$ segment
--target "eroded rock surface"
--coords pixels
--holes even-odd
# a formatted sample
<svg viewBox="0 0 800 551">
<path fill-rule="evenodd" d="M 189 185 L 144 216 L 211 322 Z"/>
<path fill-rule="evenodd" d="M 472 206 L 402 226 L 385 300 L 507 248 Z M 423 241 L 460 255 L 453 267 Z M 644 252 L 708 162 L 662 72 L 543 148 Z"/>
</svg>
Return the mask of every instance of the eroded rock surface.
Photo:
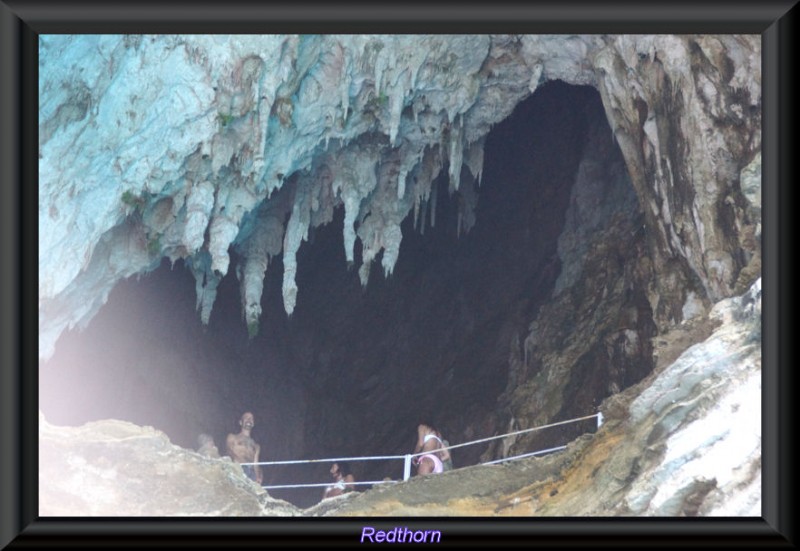
<svg viewBox="0 0 800 551">
<path fill-rule="evenodd" d="M 118 279 L 155 268 L 162 257 L 188 259 L 197 280 L 198 311 L 207 322 L 220 280 L 229 270 L 231 246 L 247 260 L 241 283 L 245 322 L 253 333 L 258 330 L 260 290 L 270 257 L 282 251 L 284 267 L 283 306 L 291 314 L 296 300 L 296 254 L 310 227 L 331 222 L 334 207 L 346 211 L 342 231 L 347 260 L 353 261 L 356 239 L 363 245 L 360 272 L 366 284 L 372 260 L 380 254 L 384 274 L 392 273 L 402 238 L 400 222 L 412 212 L 423 227 L 431 204 L 431 181 L 446 168 L 452 189 L 463 196 L 459 230 L 469 230 L 475 201 L 471 189 L 482 179 L 482 142 L 489 130 L 544 81 L 555 79 L 597 87 L 645 218 L 645 234 L 658 277 L 649 296 L 659 327 L 666 327 L 753 281 L 739 281 L 741 272 L 761 257 L 751 205 L 754 187 L 743 193 L 739 175 L 760 149 L 760 37 L 756 36 L 66 36 L 40 37 L 40 169 L 39 236 L 40 357 L 48 358 L 61 331 L 92 318 Z M 289 200 L 274 193 L 289 188 Z"/>
</svg>

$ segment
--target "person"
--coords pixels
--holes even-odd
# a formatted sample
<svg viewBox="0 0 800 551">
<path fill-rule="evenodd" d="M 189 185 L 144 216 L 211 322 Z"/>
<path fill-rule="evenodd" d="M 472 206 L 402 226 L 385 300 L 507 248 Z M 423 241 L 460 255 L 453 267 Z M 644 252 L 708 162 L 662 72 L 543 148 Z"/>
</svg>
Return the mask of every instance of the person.
<svg viewBox="0 0 800 551">
<path fill-rule="evenodd" d="M 198 443 L 199 447 L 197 452 L 207 457 L 212 458 L 218 459 L 220 457 L 218 449 L 215 444 L 212 437 L 209 434 L 203 433 L 198 436 Z"/>
<path fill-rule="evenodd" d="M 226 442 L 227 452 L 233 461 L 240 463 L 258 463 L 260 455 L 260 447 L 251 436 L 251 432 L 255 424 L 254 415 L 250 412 L 245 412 L 242 416 L 239 422 L 241 429 L 238 434 L 228 434 Z M 257 483 L 261 485 L 263 480 L 262 471 L 260 465 L 242 465 L 242 469 L 246 475 Z"/>
<path fill-rule="evenodd" d="M 418 439 L 413 453 L 429 452 L 414 458 L 414 462 L 417 467 L 417 472 L 419 475 L 444 472 L 445 468 L 445 462 L 449 463 L 449 468 L 452 468 L 452 462 L 450 454 L 439 432 L 431 426 L 421 423 L 418 427 Z"/>
<path fill-rule="evenodd" d="M 323 499 L 329 498 L 341 495 L 354 489 L 350 483 L 355 482 L 355 478 L 350 470 L 349 465 L 345 462 L 339 462 L 333 464 L 330 471 L 335 483 L 325 488 L 323 495 Z"/>
</svg>

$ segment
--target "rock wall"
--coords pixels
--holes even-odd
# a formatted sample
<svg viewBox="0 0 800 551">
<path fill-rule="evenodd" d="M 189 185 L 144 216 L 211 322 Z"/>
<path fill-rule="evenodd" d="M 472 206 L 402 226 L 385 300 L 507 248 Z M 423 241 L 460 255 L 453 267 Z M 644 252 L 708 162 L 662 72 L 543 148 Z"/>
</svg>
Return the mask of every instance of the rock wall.
<svg viewBox="0 0 800 551">
<path fill-rule="evenodd" d="M 605 120 L 593 118 L 573 186 L 564 228 L 558 239 L 558 253 L 561 269 L 551 295 L 542 300 L 542 305 L 521 339 L 510 351 L 508 383 L 495 408 L 493 425 L 498 434 L 592 414 L 604 398 L 617 393 L 644 378 L 654 367 L 652 339 L 658 332 L 648 297 L 656 287 L 657 273 L 646 242 L 644 219 L 619 150 L 612 142 Z M 558 428 L 497 442 L 484 453 L 483 459 L 493 459 L 561 445 L 591 428 L 593 420 L 578 425 Z"/>
<path fill-rule="evenodd" d="M 751 262 L 760 262 L 760 245 L 753 237 L 759 221 L 748 212 L 749 202 L 743 193 L 739 174 L 759 152 L 761 141 L 760 112 L 760 38 L 756 36 L 636 36 L 611 37 L 594 58 L 601 93 L 614 136 L 625 157 L 636 193 L 644 211 L 648 239 L 659 278 L 650 299 L 660 327 L 665 327 L 698 310 L 692 303 L 718 300 L 753 282 L 752 272 L 739 276 Z"/>
</svg>

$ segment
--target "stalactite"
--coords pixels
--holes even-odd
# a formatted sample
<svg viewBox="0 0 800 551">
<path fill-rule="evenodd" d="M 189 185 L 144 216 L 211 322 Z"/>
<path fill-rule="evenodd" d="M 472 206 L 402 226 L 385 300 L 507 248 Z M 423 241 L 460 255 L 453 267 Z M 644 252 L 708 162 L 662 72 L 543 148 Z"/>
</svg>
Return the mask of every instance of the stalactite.
<svg viewBox="0 0 800 551">
<path fill-rule="evenodd" d="M 283 255 L 284 273 L 282 291 L 285 312 L 290 316 L 294 310 L 298 289 L 296 282 L 297 263 L 296 254 L 302 242 L 307 240 L 311 214 L 310 201 L 306 192 L 310 182 L 301 177 L 298 181 L 294 204 L 291 216 L 287 224 L 283 246 Z"/>
<path fill-rule="evenodd" d="M 183 239 L 183 245 L 190 254 L 194 253 L 203 245 L 205 232 L 209 222 L 209 218 L 214 205 L 214 188 L 212 184 L 208 182 L 201 182 L 192 186 L 186 200 L 186 222 L 184 226 Z"/>
<path fill-rule="evenodd" d="M 369 146 L 354 146 L 343 151 L 338 157 L 334 168 L 333 185 L 334 193 L 339 193 L 345 207 L 345 218 L 343 230 L 344 244 L 347 261 L 352 263 L 354 259 L 354 250 L 356 235 L 354 226 L 361 207 L 361 201 L 377 186 L 376 167 L 379 161 L 376 148 Z"/>
<path fill-rule="evenodd" d="M 248 328 L 257 327 L 261 313 L 261 302 L 264 278 L 271 258 L 281 252 L 284 230 L 282 218 L 282 213 L 268 212 L 259 218 L 253 233 L 244 248 L 244 265 L 242 269 L 241 287 L 242 313 Z"/>
<path fill-rule="evenodd" d="M 384 252 L 382 259 L 382 266 L 384 269 L 384 274 L 387 278 L 392 272 L 399 256 L 400 246 L 402 239 L 402 231 L 400 226 L 395 223 L 384 228 L 383 235 Z"/>
<path fill-rule="evenodd" d="M 468 181 L 460 188 L 458 206 L 459 204 L 457 234 L 460 238 L 460 234 L 469 232 L 476 222 L 475 211 L 478 200 L 478 195 L 475 189 L 475 181 L 468 177 Z"/>
<path fill-rule="evenodd" d="M 204 252 L 191 258 L 188 265 L 196 280 L 196 308 L 200 313 L 201 322 L 207 326 L 213 306 L 216 299 L 217 287 L 221 278 L 215 273 L 211 266 L 211 258 L 207 252 Z"/>
<path fill-rule="evenodd" d="M 480 139 L 469 145 L 464 161 L 478 185 L 480 186 L 482 178 L 484 159 L 484 139 Z"/>
<path fill-rule="evenodd" d="M 451 129 L 449 149 L 449 172 L 451 189 L 458 190 L 460 185 L 460 179 L 463 156 L 463 128 L 460 117 L 453 122 Z"/>
</svg>

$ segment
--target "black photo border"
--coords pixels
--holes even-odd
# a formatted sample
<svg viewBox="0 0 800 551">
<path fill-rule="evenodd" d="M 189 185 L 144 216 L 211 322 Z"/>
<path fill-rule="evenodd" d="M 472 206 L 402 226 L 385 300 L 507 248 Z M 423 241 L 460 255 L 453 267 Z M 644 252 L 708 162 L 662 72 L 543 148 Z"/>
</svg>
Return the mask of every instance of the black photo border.
<svg viewBox="0 0 800 551">
<path fill-rule="evenodd" d="M 465 3 L 376 1 L 329 2 L 301 0 L 277 2 L 96 1 L 0 0 L 0 443 L 0 548 L 89 548 L 162 546 L 192 548 L 339 546 L 358 545 L 362 527 L 439 529 L 444 546 L 606 547 L 683 546 L 734 548 L 794 547 L 794 499 L 793 365 L 790 339 L 793 280 L 791 230 L 794 178 L 794 139 L 795 63 L 791 56 L 797 31 L 797 0 L 751 2 L 675 1 L 578 1 Z M 554 34 L 749 33 L 762 35 L 763 283 L 762 518 L 674 519 L 609 518 L 449 519 L 307 519 L 94 519 L 38 518 L 38 318 L 36 314 L 38 261 L 38 165 L 37 160 L 38 34 L 56 33 L 309 33 L 535 33 Z"/>
</svg>

